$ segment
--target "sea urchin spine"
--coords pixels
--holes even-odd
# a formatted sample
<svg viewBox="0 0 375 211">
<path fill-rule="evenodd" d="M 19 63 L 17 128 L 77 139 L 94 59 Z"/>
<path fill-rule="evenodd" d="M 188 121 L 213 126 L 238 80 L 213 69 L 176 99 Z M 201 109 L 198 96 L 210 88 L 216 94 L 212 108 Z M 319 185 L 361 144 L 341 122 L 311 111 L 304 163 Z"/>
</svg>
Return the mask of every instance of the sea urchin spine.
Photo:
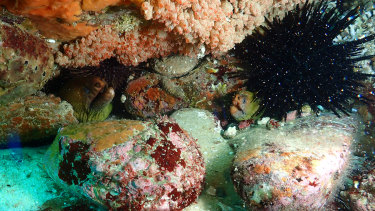
<svg viewBox="0 0 375 211">
<path fill-rule="evenodd" d="M 246 85 L 249 91 L 256 93 L 256 99 L 262 99 L 258 112 L 280 118 L 292 110 L 301 110 L 303 105 L 308 104 L 316 111 L 319 105 L 334 112 L 339 117 L 339 110 L 348 115 L 349 111 L 345 106 L 348 99 L 357 99 L 364 102 L 370 101 L 359 94 L 358 88 L 362 86 L 361 82 L 375 75 L 353 71 L 357 62 L 374 57 L 361 55 L 361 45 L 374 39 L 375 35 L 371 35 L 364 38 L 344 43 L 335 44 L 333 40 L 338 35 L 358 18 L 357 8 L 345 12 L 328 6 L 330 1 L 322 1 L 316 4 L 307 2 L 303 5 L 298 5 L 295 10 L 288 12 L 282 20 L 277 18 L 272 21 L 266 20 L 267 26 L 262 26 L 235 48 L 234 52 L 237 57 L 241 58 L 245 67 L 245 71 L 239 72 L 236 77 L 248 79 Z"/>
</svg>

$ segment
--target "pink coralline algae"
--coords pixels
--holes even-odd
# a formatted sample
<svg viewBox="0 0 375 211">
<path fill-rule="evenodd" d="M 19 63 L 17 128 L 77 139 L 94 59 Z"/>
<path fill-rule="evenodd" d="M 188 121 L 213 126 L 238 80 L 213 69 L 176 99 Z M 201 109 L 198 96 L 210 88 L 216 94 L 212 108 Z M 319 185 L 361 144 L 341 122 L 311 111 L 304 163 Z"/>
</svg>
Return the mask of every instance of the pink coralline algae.
<svg viewBox="0 0 375 211">
<path fill-rule="evenodd" d="M 188 104 L 181 99 L 170 94 L 166 91 L 162 89 L 161 85 L 161 79 L 159 75 L 153 73 L 141 77 L 135 80 L 129 82 L 124 92 L 127 98 L 128 98 L 125 105 L 128 112 L 136 116 L 145 118 L 150 117 L 154 117 L 160 114 L 165 114 L 174 110 L 177 110 L 181 108 L 188 107 Z"/>
<path fill-rule="evenodd" d="M 112 210 L 181 210 L 195 201 L 202 190 L 205 174 L 205 168 L 203 159 L 194 140 L 174 122 L 163 119 L 155 123 L 130 120 L 118 120 L 81 124 L 77 126 L 62 128 L 46 155 L 49 175 L 63 185 L 75 190 Z"/>
<path fill-rule="evenodd" d="M 236 139 L 245 140 L 236 154 L 232 169 L 232 178 L 237 192 L 252 210 L 322 210 L 334 197 L 338 189 L 342 184 L 350 163 L 351 154 L 350 149 L 354 141 L 359 121 L 354 117 L 347 117 L 339 118 L 332 115 L 324 115 L 319 117 L 307 117 L 295 120 L 294 124 L 288 124 L 276 130 L 268 130 L 264 127 L 253 128 L 238 135 Z"/>
<path fill-rule="evenodd" d="M 229 1 L 211 0 L 201 1 L 195 0 L 191 1 L 181 0 L 176 1 L 156 0 L 147 0 L 140 3 L 139 10 L 145 20 L 151 21 L 151 24 L 147 21 L 140 27 L 128 32 L 122 33 L 108 26 L 104 26 L 92 32 L 88 35 L 69 44 L 65 44 L 62 51 L 58 53 L 57 62 L 61 65 L 67 67 L 78 67 L 98 65 L 100 61 L 113 56 L 125 65 L 136 65 L 148 59 L 170 55 L 172 53 L 178 53 L 187 55 L 212 53 L 217 54 L 230 50 L 237 43 L 241 42 L 246 36 L 250 34 L 255 27 L 261 25 L 265 20 L 265 16 L 271 18 L 277 16 L 283 16 L 284 13 L 294 8 L 297 3 L 304 2 L 304 0 L 268 0 L 264 1 L 254 0 Z"/>
</svg>

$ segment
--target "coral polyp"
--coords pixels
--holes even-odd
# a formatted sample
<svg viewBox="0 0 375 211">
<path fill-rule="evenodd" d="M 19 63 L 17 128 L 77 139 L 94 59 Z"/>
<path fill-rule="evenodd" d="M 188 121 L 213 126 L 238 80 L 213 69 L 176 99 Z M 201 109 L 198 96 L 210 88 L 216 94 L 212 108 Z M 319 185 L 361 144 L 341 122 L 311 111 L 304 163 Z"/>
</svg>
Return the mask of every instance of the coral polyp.
<svg viewBox="0 0 375 211">
<path fill-rule="evenodd" d="M 262 26 L 257 29 L 239 45 L 234 50 L 235 55 L 243 61 L 245 71 L 240 72 L 235 76 L 242 79 L 247 78 L 246 88 L 250 91 L 256 93 L 256 98 L 261 100 L 260 107 L 257 112 L 267 114 L 279 118 L 285 115 L 288 111 L 301 109 L 304 104 L 309 104 L 313 110 L 317 111 L 320 105 L 340 116 L 340 111 L 349 116 L 349 110 L 346 104 L 349 99 L 357 99 L 364 102 L 368 102 L 367 98 L 363 97 L 357 89 L 363 86 L 361 82 L 375 76 L 353 70 L 360 68 L 357 62 L 369 59 L 374 56 L 363 55 L 361 45 L 374 39 L 375 35 L 370 35 L 366 37 L 343 43 L 335 43 L 334 39 L 359 17 L 356 8 L 346 11 L 342 11 L 330 6 L 331 1 L 323 1 L 316 3 L 307 1 L 304 5 L 297 5 L 296 9 L 287 13 L 283 19 L 275 18 L 272 22 L 267 19 L 266 26 Z"/>
</svg>

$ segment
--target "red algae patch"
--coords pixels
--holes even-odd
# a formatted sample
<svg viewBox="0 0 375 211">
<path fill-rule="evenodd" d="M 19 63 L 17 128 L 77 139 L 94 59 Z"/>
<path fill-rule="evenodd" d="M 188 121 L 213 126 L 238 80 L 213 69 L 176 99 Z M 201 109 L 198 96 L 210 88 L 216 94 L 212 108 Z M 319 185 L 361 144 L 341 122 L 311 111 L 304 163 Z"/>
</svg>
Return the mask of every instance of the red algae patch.
<svg viewBox="0 0 375 211">
<path fill-rule="evenodd" d="M 194 202 L 202 191 L 205 174 L 205 165 L 201 154 L 195 141 L 175 123 L 165 118 L 156 122 L 149 122 L 130 120 L 116 120 L 92 123 L 79 124 L 71 127 L 66 127 L 61 129 L 54 142 L 46 154 L 46 160 L 49 174 L 56 182 L 89 198 L 110 209 L 121 210 L 181 210 Z"/>
</svg>

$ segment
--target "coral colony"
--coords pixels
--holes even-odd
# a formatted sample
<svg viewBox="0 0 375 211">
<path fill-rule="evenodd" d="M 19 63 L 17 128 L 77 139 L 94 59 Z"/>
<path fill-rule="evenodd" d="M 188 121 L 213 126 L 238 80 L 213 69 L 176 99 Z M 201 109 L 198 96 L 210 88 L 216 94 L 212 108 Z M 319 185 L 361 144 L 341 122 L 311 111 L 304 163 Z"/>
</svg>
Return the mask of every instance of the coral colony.
<svg viewBox="0 0 375 211">
<path fill-rule="evenodd" d="M 333 43 L 334 38 L 358 18 L 357 8 L 346 11 L 341 11 L 336 8 L 328 8 L 328 1 L 321 1 L 320 3 L 308 2 L 303 5 L 298 5 L 296 9 L 287 13 L 283 19 L 275 18 L 272 22 L 267 20 L 267 26 L 262 26 L 235 48 L 235 55 L 242 60 L 245 71 L 238 73 L 238 77 L 248 79 L 246 86 L 248 90 L 256 93 L 256 99 L 262 100 L 258 113 L 280 117 L 284 116 L 290 110 L 300 110 L 306 104 L 310 105 L 313 110 L 317 111 L 319 105 L 339 115 L 338 111 L 348 114 L 348 110 L 345 106 L 348 99 L 356 99 L 367 102 L 367 98 L 362 97 L 358 90 L 362 86 L 361 82 L 375 75 L 357 72 L 353 70 L 357 62 L 375 57 L 373 55 L 367 56 L 361 56 L 361 45 L 374 39 L 375 35 L 371 35 L 364 38 L 342 43 Z"/>
</svg>

